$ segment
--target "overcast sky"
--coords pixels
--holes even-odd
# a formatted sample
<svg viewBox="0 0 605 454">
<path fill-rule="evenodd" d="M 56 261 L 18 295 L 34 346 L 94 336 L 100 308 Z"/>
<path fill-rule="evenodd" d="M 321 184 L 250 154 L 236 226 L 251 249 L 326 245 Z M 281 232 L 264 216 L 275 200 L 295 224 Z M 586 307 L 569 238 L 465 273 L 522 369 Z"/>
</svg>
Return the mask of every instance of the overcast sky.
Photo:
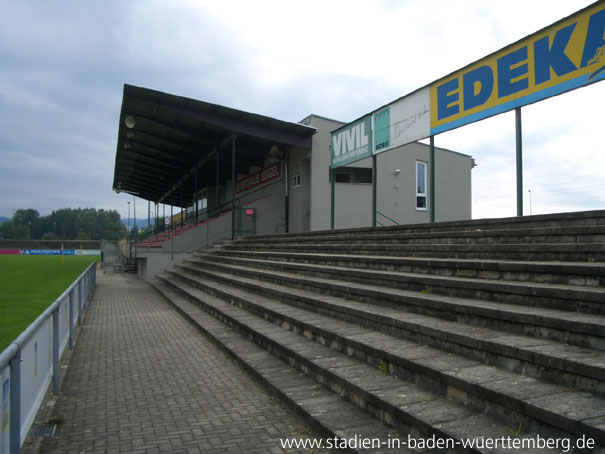
<svg viewBox="0 0 605 454">
<path fill-rule="evenodd" d="M 431 82 L 594 2 L 579 0 L 451 0 L 315 1 L 89 0 L 0 0 L 0 216 L 11 217 L 14 209 L 33 208 L 47 216 L 53 209 L 85 207 L 116 209 L 126 218 L 129 196 L 112 192 L 119 112 L 124 82 L 295 122 L 312 113 L 348 122 Z M 605 83 L 600 83 L 523 108 L 525 202 L 528 215 L 530 189 L 533 214 L 605 208 L 605 152 L 604 119 Z M 507 113 L 436 137 L 436 145 L 473 155 L 478 165 L 473 171 L 473 218 L 516 215 L 514 113 Z M 146 203 L 137 199 L 137 206 L 144 209 L 138 217 L 146 217 Z"/>
</svg>

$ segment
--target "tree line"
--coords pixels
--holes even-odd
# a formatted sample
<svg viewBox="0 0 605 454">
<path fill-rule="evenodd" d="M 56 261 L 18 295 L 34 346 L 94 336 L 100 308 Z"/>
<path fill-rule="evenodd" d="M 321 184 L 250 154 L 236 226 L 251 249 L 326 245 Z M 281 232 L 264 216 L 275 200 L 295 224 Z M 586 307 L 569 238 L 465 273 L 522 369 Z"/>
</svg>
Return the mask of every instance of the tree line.
<svg viewBox="0 0 605 454">
<path fill-rule="evenodd" d="M 0 239 L 7 239 L 84 240 L 118 240 L 127 236 L 127 228 L 122 224 L 118 211 L 90 208 L 66 208 L 53 211 L 50 215 L 40 216 L 38 210 L 31 209 L 20 209 L 15 211 L 12 219 L 0 225 Z"/>
</svg>

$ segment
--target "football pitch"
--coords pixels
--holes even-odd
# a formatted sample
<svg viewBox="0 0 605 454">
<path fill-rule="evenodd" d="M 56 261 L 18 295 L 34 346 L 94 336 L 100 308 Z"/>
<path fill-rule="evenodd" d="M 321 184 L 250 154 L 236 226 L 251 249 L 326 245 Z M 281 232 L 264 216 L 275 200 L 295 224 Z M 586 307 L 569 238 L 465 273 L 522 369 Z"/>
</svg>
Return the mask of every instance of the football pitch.
<svg viewBox="0 0 605 454">
<path fill-rule="evenodd" d="M 63 256 L 63 264 L 60 256 L 0 255 L 0 353 L 49 306 L 53 303 L 90 264 L 99 258 L 92 256 Z"/>
</svg>

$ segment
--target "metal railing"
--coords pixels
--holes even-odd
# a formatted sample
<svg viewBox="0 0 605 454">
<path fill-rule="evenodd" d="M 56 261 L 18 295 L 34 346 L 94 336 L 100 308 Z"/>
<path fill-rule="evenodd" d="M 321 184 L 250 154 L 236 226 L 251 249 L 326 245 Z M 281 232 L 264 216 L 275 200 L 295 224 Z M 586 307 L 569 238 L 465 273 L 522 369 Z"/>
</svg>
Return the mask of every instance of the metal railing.
<svg viewBox="0 0 605 454">
<path fill-rule="evenodd" d="M 381 216 L 390 221 L 395 225 L 400 225 L 397 221 L 393 219 L 378 211 L 377 210 L 376 214 Z M 377 220 L 377 224 L 379 224 L 380 226 L 384 226 L 386 225 Z"/>
<path fill-rule="evenodd" d="M 72 350 L 74 345 L 74 328 L 81 325 L 83 310 L 86 310 L 87 301 L 96 284 L 96 260 L 31 324 L 0 354 L 0 454 L 18 454 L 23 443 L 34 421 L 51 380 L 54 394 L 59 394 L 59 360 L 67 344 Z"/>
</svg>

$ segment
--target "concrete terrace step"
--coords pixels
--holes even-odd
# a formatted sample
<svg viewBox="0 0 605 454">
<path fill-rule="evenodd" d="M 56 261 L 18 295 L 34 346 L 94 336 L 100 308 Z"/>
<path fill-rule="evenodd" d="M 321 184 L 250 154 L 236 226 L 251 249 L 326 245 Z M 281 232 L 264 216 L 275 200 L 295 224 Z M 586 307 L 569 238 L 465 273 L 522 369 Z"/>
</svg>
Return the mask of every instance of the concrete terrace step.
<svg viewBox="0 0 605 454">
<path fill-rule="evenodd" d="M 356 436 L 384 441 L 400 438 L 401 434 L 370 416 L 313 380 L 251 341 L 240 336 L 231 328 L 206 312 L 201 311 L 199 307 L 194 305 L 168 285 L 157 280 L 150 283 L 188 319 L 228 354 L 232 359 L 249 372 L 252 376 L 293 410 L 323 436 L 331 438 L 338 437 L 348 439 Z M 369 451 L 364 449 L 351 449 L 345 452 L 364 453 Z M 394 452 L 390 450 L 378 448 L 371 451 L 378 453 Z M 408 453 L 413 451 L 402 448 L 397 452 Z M 339 417 L 346 413 L 347 418 Z"/>
<path fill-rule="evenodd" d="M 212 279 L 251 292 L 273 298 L 320 313 L 392 334 L 404 339 L 419 342 L 494 365 L 500 365 L 514 371 L 522 371 L 527 374 L 548 379 L 560 384 L 605 395 L 605 352 L 567 345 L 558 342 L 518 335 L 412 313 L 399 309 L 358 302 L 338 297 L 322 295 L 298 288 L 294 293 L 291 287 L 211 271 L 190 265 L 180 267 L 181 272 L 171 271 L 194 285 L 199 285 L 203 279 Z"/>
<path fill-rule="evenodd" d="M 314 236 L 321 237 L 326 236 L 339 237 L 358 234 L 379 232 L 386 233 L 411 233 L 477 231 L 478 230 L 485 231 L 497 229 L 525 229 L 554 227 L 556 228 L 601 226 L 605 225 L 605 209 L 596 211 L 591 211 L 517 217 L 455 221 L 376 227 L 370 227 L 319 231 L 300 233 L 279 234 L 255 238 L 294 238 L 298 236 Z"/>
<path fill-rule="evenodd" d="M 282 359 L 373 415 L 397 428 L 400 432 L 415 434 L 425 437 L 433 436 L 452 439 L 459 443 L 466 439 L 475 439 L 482 436 L 496 438 L 510 436 L 510 430 L 498 420 L 435 394 L 390 375 L 377 373 L 376 367 L 362 363 L 295 333 L 285 330 L 266 320 L 252 315 L 246 311 L 201 291 L 182 287 L 166 280 L 209 312 Z M 347 421 L 352 420 L 348 413 L 345 419 L 329 408 L 332 417 Z M 469 452 L 491 452 L 483 449 L 476 449 Z M 457 447 L 452 450 L 458 452 L 463 450 Z"/>
<path fill-rule="evenodd" d="M 387 271 L 398 271 L 433 275 L 452 276 L 482 279 L 498 279 L 523 282 L 538 282 L 564 285 L 598 287 L 605 287 L 605 263 L 546 262 L 508 261 L 409 257 L 332 254 L 310 253 L 254 251 L 209 249 L 196 255 L 204 259 L 210 255 L 218 255 L 224 257 L 235 257 L 247 259 L 270 260 L 281 263 L 290 262 Z"/>
<path fill-rule="evenodd" d="M 396 244 L 351 244 L 344 242 L 320 243 L 259 243 L 247 242 L 242 240 L 223 247 L 228 250 L 292 252 L 368 255 L 421 257 L 468 259 L 519 261 L 552 261 L 575 262 L 605 262 L 605 243 L 564 243 L 542 244 Z"/>
<path fill-rule="evenodd" d="M 386 283 L 376 282 L 372 284 L 366 284 L 352 277 L 347 284 L 329 278 L 331 271 L 326 271 L 323 277 L 308 277 L 273 271 L 264 271 L 254 268 L 199 261 L 185 261 L 193 268 L 186 268 L 193 272 L 208 271 L 211 278 L 213 272 L 220 272 L 235 276 L 242 276 L 293 288 L 359 301 L 369 304 L 405 310 L 413 313 L 462 322 L 476 326 L 492 328 L 517 334 L 531 335 L 538 338 L 555 340 L 585 347 L 605 350 L 605 316 L 537 307 L 529 307 L 465 298 L 438 295 L 428 292 L 420 292 L 398 289 Z"/>
<path fill-rule="evenodd" d="M 215 254 L 206 254 L 196 261 L 189 262 L 203 265 L 211 263 L 214 268 L 226 270 L 232 269 L 242 273 L 252 273 L 259 276 L 271 276 L 259 270 L 265 270 L 277 272 L 281 271 L 299 276 L 310 276 L 321 279 L 307 280 L 307 285 L 330 286 L 335 281 L 343 281 L 380 287 L 433 293 L 466 298 L 472 297 L 487 300 L 527 306 L 553 308 L 561 310 L 576 311 L 598 314 L 605 314 L 605 288 L 541 283 L 515 282 L 498 279 L 481 279 L 452 276 L 439 276 L 397 271 L 381 271 L 349 268 L 341 266 L 283 262 L 279 262 L 268 260 L 237 258 Z M 605 335 L 605 324 L 601 332 Z M 351 291 L 355 288 L 352 284 Z"/>
<path fill-rule="evenodd" d="M 248 237 L 237 241 L 252 244 L 281 243 L 286 242 L 290 244 L 312 243 L 317 244 L 325 243 L 344 242 L 350 244 L 368 243 L 393 244 L 478 244 L 513 244 L 560 243 L 603 243 L 605 239 L 605 225 L 595 226 L 551 227 L 523 229 L 504 229 L 453 231 L 425 231 L 405 233 L 395 233 L 378 229 L 367 232 L 350 233 L 340 235 L 326 234 L 322 235 L 314 234 L 296 234 L 274 237 Z"/>
</svg>

